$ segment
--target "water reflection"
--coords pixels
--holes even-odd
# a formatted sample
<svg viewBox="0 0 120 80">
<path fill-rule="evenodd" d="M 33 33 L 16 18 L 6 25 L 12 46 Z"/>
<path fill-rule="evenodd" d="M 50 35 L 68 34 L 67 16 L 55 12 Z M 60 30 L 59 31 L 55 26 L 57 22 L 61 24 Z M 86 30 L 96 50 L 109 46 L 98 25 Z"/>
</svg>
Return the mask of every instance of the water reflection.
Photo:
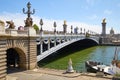
<svg viewBox="0 0 120 80">
<path fill-rule="evenodd" d="M 43 67 L 51 68 L 60 69 L 66 69 L 67 67 L 68 62 L 69 58 L 71 58 L 73 62 L 73 68 L 78 71 L 85 71 L 85 61 L 89 60 L 98 61 L 108 65 L 110 65 L 111 61 L 112 61 L 115 50 L 115 46 L 95 46 L 97 47 L 86 48 L 88 49 L 83 49 L 79 51 L 75 52 L 73 52 L 70 54 L 66 56 L 61 55 L 63 54 L 55 55 L 52 57 L 51 57 L 44 61 L 44 60 L 40 62 L 40 65 Z M 119 56 L 120 58 L 120 55 Z"/>
</svg>

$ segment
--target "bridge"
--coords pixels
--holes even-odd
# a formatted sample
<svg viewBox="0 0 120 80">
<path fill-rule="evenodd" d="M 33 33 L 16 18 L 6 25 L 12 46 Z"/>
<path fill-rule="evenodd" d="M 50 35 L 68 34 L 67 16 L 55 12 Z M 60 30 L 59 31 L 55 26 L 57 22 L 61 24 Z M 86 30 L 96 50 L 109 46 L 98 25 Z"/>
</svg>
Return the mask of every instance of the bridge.
<svg viewBox="0 0 120 80">
<path fill-rule="evenodd" d="M 33 27 L 29 27 L 29 29 L 27 30 L 23 30 L 5 29 L 1 30 L 0 37 L 0 70 L 0 77 L 2 77 L 6 76 L 6 72 L 8 68 L 14 67 L 18 67 L 22 69 L 34 69 L 37 64 L 37 62 L 41 60 L 55 52 L 60 49 L 66 46 L 74 43 L 75 42 L 82 40 L 88 40 L 88 39 L 92 41 L 97 44 L 99 44 L 99 37 L 95 35 L 86 36 L 85 34 L 44 34 L 44 33 L 40 35 L 41 34 L 36 34 L 36 33 Z M 38 45 L 40 49 L 38 53 L 37 52 L 37 47 Z"/>
<path fill-rule="evenodd" d="M 1 80 L 5 80 L 5 76 L 7 75 L 8 69 L 13 68 L 18 68 L 27 70 L 36 68 L 37 62 L 43 59 L 60 49 L 65 47 L 66 46 L 74 43 L 78 41 L 86 40 L 90 40 L 96 43 L 97 44 L 99 44 L 99 36 L 95 34 L 90 34 L 89 32 L 79 33 L 76 30 L 76 33 L 73 33 L 72 30 L 72 26 L 71 29 L 71 33 L 67 33 L 67 26 L 65 20 L 63 26 L 64 28 L 62 33 L 58 33 L 57 34 L 56 29 L 52 32 L 54 33 L 49 32 L 45 33 L 43 29 L 42 31 L 42 27 L 43 23 L 41 19 L 40 26 L 41 24 L 41 29 L 39 33 L 40 34 L 36 34 L 36 32 L 32 25 L 32 19 L 30 16 L 30 14 L 34 14 L 35 13 L 34 9 L 32 13 L 30 10 L 30 3 L 27 3 L 28 10 L 26 13 L 24 9 L 23 8 L 23 13 L 27 14 L 28 16 L 25 21 L 25 25 L 24 28 L 17 30 L 14 28 L 15 26 L 13 22 L 11 21 L 6 21 L 9 25 L 9 26 L 6 30 L 5 27 L 5 23 L 2 21 L 0 21 L 0 78 Z M 56 28 L 56 23 L 54 23 L 54 27 Z M 37 51 L 37 46 L 40 49 L 38 50 Z M 38 51 L 40 52 L 37 52 Z"/>
<path fill-rule="evenodd" d="M 93 41 L 94 43 L 99 44 L 99 37 L 92 35 L 88 37 L 85 36 L 87 35 L 81 34 L 77 34 L 73 35 L 75 34 L 71 35 L 73 34 L 69 35 L 71 34 L 66 35 L 62 35 L 56 34 L 52 35 L 48 34 L 50 35 L 41 35 L 38 39 L 37 43 L 40 47 L 38 48 L 40 48 L 37 55 L 39 55 L 37 57 L 37 61 L 39 61 L 43 59 L 53 53 L 59 50 L 60 49 L 65 47 L 66 46 L 74 43 L 81 40 L 85 40 L 88 39 Z"/>
</svg>

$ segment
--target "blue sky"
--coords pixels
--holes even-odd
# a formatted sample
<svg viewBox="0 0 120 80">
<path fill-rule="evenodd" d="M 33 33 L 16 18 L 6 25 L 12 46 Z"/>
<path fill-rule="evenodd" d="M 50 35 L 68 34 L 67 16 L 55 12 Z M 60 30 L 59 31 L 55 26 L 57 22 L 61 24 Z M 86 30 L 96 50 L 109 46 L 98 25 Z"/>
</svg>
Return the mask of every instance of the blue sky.
<svg viewBox="0 0 120 80">
<path fill-rule="evenodd" d="M 71 25 L 77 23 L 83 23 L 87 25 L 92 25 L 98 27 L 97 29 L 101 29 L 101 22 L 103 18 L 106 18 L 107 22 L 107 33 L 109 29 L 110 30 L 111 26 L 117 33 L 119 33 L 120 19 L 120 0 L 86 0 L 1 0 L 0 5 L 0 15 L 5 17 L 6 13 L 11 15 L 12 16 L 17 16 L 14 18 L 18 18 L 20 17 L 13 14 L 19 14 L 25 16 L 27 16 L 22 13 L 22 8 L 25 8 L 26 10 L 26 5 L 29 1 L 32 5 L 31 4 L 33 10 L 33 7 L 36 11 L 36 14 L 35 12 L 34 17 L 43 18 L 43 19 L 60 21 L 66 20 L 70 23 L 71 21 Z M 92 28 L 91 26 L 90 28 L 94 30 L 93 26 Z M 10 17 L 8 14 L 6 17 Z M 12 17 L 8 19 L 12 19 L 14 17 Z M 102 30 L 98 30 L 99 32 Z M 3 18 L 0 17 L 2 20 Z M 76 24 L 75 26 L 77 26 Z"/>
</svg>

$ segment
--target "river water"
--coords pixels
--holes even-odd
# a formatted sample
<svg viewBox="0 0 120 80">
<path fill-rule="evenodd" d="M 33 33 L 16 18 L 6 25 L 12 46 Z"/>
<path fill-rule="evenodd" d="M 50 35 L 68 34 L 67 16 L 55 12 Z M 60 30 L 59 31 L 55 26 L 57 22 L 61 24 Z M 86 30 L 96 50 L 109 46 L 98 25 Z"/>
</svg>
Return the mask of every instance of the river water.
<svg viewBox="0 0 120 80">
<path fill-rule="evenodd" d="M 81 72 L 82 70 L 82 72 L 85 71 L 85 61 L 90 60 L 101 62 L 104 64 L 109 65 L 110 65 L 111 62 L 113 58 L 115 51 L 115 46 L 94 46 L 96 47 L 92 47 L 80 50 L 76 52 L 72 52 L 71 54 L 65 55 L 63 56 L 62 54 L 56 55 L 52 55 L 54 56 L 49 57 L 46 59 L 40 62 L 39 63 L 40 66 L 42 67 L 56 69 L 67 69 L 69 59 L 71 58 L 73 63 L 73 68 L 76 70 Z"/>
</svg>

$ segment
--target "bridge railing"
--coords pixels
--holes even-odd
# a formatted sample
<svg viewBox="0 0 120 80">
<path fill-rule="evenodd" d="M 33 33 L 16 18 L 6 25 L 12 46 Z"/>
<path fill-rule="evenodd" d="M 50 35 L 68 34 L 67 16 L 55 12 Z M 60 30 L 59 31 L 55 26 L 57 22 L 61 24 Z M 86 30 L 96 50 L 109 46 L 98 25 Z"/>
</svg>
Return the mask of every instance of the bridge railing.
<svg viewBox="0 0 120 80">
<path fill-rule="evenodd" d="M 5 32 L 7 35 L 14 36 L 28 36 L 28 31 L 26 30 L 16 30 L 10 29 L 6 29 Z"/>
</svg>

